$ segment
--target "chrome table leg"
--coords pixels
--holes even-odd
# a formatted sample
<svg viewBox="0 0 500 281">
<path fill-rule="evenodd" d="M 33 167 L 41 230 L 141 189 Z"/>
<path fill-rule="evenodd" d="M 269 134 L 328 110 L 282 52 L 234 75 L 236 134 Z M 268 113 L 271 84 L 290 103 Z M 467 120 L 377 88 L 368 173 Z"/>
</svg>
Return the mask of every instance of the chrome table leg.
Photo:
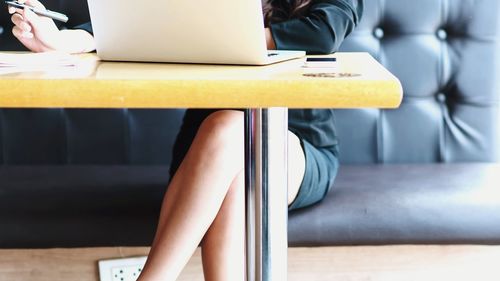
<svg viewBox="0 0 500 281">
<path fill-rule="evenodd" d="M 270 109 L 250 109 L 245 111 L 245 150 L 246 222 L 246 257 L 247 281 L 282 281 L 287 279 L 287 221 L 288 217 L 287 202 L 287 161 L 288 117 L 286 108 L 272 108 Z"/>
</svg>

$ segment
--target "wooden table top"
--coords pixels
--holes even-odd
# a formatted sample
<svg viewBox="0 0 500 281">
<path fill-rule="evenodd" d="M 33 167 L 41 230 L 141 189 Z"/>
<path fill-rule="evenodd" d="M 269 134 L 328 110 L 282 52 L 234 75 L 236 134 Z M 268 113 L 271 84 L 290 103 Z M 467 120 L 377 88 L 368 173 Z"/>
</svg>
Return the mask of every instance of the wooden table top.
<svg viewBox="0 0 500 281">
<path fill-rule="evenodd" d="M 265 66 L 242 66 L 152 63 L 101 62 L 94 54 L 79 55 L 77 66 L 63 67 L 49 67 L 28 71 L 0 68 L 0 108 L 49 108 L 54 107 L 77 108 L 256 108 L 278 107 L 299 108 L 358 108 L 365 107 L 394 108 L 400 105 L 402 98 L 402 89 L 400 81 L 367 53 L 339 53 L 328 56 L 337 57 L 337 69 L 303 68 L 304 58 Z"/>
</svg>

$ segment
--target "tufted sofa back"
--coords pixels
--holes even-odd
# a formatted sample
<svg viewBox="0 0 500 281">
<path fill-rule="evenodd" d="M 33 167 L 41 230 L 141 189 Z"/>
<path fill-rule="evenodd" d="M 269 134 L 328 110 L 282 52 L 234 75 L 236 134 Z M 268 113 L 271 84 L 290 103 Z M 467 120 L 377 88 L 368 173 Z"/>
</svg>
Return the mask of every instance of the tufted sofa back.
<svg viewBox="0 0 500 281">
<path fill-rule="evenodd" d="M 500 0 L 366 0 L 365 14 L 361 24 L 340 48 L 344 51 L 368 51 L 401 80 L 404 90 L 404 101 L 398 110 L 337 110 L 337 123 L 341 145 L 341 158 L 343 163 L 386 163 L 498 161 L 500 157 L 500 118 L 499 111 L 500 87 Z"/>
<path fill-rule="evenodd" d="M 496 161 L 500 158 L 500 128 L 499 124 L 500 74 L 500 2 L 496 0 L 367 0 L 363 22 L 343 45 L 341 51 L 368 51 L 401 79 L 405 94 L 402 106 L 396 110 L 365 109 L 361 110 L 337 110 L 337 119 L 343 163 L 402 163 Z M 167 164 L 170 160 L 169 148 L 175 136 L 183 110 L 65 110 L 61 109 L 27 110 L 0 110 L 0 164 Z M 85 0 L 58 1 L 44 0 L 48 8 L 67 13 L 70 18 L 69 27 L 88 21 L 88 13 Z M 22 48 L 11 35 L 9 18 L 5 8 L 0 13 L 0 50 L 17 50 Z"/>
<path fill-rule="evenodd" d="M 112 109 L 108 110 L 46 109 L 0 109 L 0 164 L 13 165 L 168 165 L 171 159 L 172 149 L 184 113 L 184 109 L 166 110 L 142 110 Z"/>
</svg>

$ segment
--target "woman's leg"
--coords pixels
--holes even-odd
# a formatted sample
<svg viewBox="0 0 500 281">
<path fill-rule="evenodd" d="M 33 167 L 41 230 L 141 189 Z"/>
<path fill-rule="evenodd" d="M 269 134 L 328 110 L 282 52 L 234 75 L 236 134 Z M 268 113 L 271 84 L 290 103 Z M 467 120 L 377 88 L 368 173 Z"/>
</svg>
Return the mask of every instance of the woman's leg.
<svg viewBox="0 0 500 281">
<path fill-rule="evenodd" d="M 244 201 L 243 146 L 243 113 L 235 111 L 220 111 L 211 115 L 202 125 L 192 145 L 169 187 L 162 209 L 157 233 L 146 265 L 140 280 L 175 280 L 203 236 L 202 251 L 204 270 L 206 280 L 244 280 Z M 299 139 L 289 132 L 289 204 L 295 198 L 301 183 L 305 168 L 304 156 Z"/>
<path fill-rule="evenodd" d="M 210 227 L 203 240 L 202 247 L 202 254 L 204 273 L 206 281 L 225 281 L 244 280 L 245 266 L 245 219 L 244 212 L 245 208 L 244 191 L 244 174 L 242 171 L 232 184 L 220 210 L 215 220 Z M 289 132 L 289 138 L 288 155 L 289 159 L 288 184 L 288 204 L 291 204 L 295 198 L 301 184 L 305 169 L 305 157 L 299 139 L 293 133 Z"/>
<path fill-rule="evenodd" d="M 194 140 L 182 163 L 172 180 L 165 197 L 160 215 L 160 221 L 152 247 L 146 264 L 139 280 L 175 280 L 199 244 L 217 215 L 230 187 L 242 170 L 244 165 L 243 122 L 243 115 L 237 111 L 219 111 L 212 114 L 202 123 Z"/>
<path fill-rule="evenodd" d="M 242 171 L 236 178 L 232 184 L 217 216 L 215 220 L 210 227 L 202 241 L 202 256 L 204 275 L 206 281 L 241 281 L 245 280 L 245 220 L 244 179 L 244 172 Z"/>
</svg>

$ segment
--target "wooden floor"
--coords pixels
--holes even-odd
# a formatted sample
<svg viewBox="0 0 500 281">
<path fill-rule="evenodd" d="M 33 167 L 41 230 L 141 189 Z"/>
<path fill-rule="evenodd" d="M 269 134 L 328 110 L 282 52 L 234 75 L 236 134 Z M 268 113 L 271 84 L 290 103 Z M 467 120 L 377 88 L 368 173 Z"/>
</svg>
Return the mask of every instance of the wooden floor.
<svg viewBox="0 0 500 281">
<path fill-rule="evenodd" d="M 289 249 L 289 280 L 298 281 L 310 280 L 315 281 L 416 281 L 428 280 L 433 281 L 468 281 L 472 280 L 485 281 L 500 281 L 500 246 L 386 246 L 362 247 L 335 247 L 293 248 Z M 97 260 L 101 259 L 142 255 L 147 255 L 148 248 L 80 248 L 74 249 L 12 250 L 0 250 L 0 281 L 98 281 Z M 200 254 L 198 250 L 191 260 L 179 279 L 183 281 L 192 281 L 203 280 Z"/>
</svg>

